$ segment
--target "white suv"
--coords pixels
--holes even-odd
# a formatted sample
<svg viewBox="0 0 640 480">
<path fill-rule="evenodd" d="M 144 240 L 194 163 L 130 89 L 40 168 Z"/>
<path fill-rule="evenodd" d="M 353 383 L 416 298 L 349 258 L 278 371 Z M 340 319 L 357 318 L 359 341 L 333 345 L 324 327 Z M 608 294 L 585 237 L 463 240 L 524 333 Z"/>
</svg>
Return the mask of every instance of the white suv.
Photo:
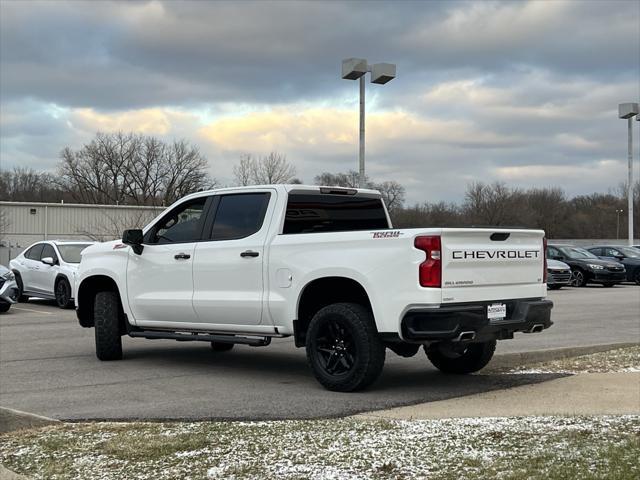
<svg viewBox="0 0 640 480">
<path fill-rule="evenodd" d="M 14 272 L 20 292 L 20 301 L 27 301 L 30 296 L 44 298 L 55 299 L 60 308 L 68 308 L 74 305 L 73 296 L 76 275 L 82 251 L 95 242 L 59 241 L 43 241 L 32 245 L 10 262 L 10 268 Z"/>
</svg>

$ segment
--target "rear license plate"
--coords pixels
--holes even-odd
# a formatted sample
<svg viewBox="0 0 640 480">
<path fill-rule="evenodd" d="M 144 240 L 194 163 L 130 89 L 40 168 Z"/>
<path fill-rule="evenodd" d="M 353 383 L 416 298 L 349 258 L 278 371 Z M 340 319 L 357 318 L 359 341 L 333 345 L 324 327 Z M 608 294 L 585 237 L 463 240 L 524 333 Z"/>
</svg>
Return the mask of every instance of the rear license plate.
<svg viewBox="0 0 640 480">
<path fill-rule="evenodd" d="M 493 305 L 488 305 L 487 310 L 487 318 L 491 320 L 492 319 L 502 319 L 506 317 L 506 304 L 491 304 Z"/>
</svg>

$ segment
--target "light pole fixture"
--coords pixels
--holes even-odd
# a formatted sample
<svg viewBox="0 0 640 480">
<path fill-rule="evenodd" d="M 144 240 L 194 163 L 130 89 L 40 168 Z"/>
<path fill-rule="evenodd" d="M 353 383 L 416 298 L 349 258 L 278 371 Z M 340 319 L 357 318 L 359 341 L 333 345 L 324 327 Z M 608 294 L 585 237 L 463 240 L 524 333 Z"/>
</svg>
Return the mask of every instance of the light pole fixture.
<svg viewBox="0 0 640 480">
<path fill-rule="evenodd" d="M 368 65 L 367 60 L 358 58 L 349 58 L 342 61 L 342 79 L 351 80 L 359 80 L 359 91 L 360 95 L 359 102 L 360 111 L 359 120 L 359 175 L 358 186 L 361 188 L 365 186 L 365 77 L 367 72 L 371 72 L 371 83 L 384 85 L 396 77 L 396 64 L 382 63 Z"/>
<path fill-rule="evenodd" d="M 616 239 L 619 239 L 619 222 L 620 214 L 624 212 L 624 210 L 620 209 L 616 209 L 617 218 L 616 235 Z"/>
<path fill-rule="evenodd" d="M 638 115 L 639 111 L 638 103 L 623 103 L 618 106 L 620 119 L 626 119 L 628 123 L 628 186 L 627 190 L 628 202 L 628 245 L 632 247 L 634 238 L 633 219 L 633 157 L 632 134 L 633 130 L 632 125 L 632 120 L 634 116 Z"/>
</svg>

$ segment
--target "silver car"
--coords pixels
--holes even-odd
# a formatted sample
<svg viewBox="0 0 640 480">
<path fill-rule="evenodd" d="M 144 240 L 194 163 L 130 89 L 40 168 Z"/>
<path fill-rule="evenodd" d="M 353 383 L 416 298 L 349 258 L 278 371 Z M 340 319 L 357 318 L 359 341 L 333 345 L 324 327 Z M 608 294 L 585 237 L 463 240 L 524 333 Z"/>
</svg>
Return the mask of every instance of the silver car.
<svg viewBox="0 0 640 480">
<path fill-rule="evenodd" d="M 7 312 L 12 304 L 16 303 L 19 295 L 19 289 L 17 283 L 16 283 L 14 274 L 7 268 L 1 265 L 0 266 L 0 312 Z"/>
<path fill-rule="evenodd" d="M 563 262 L 551 259 L 547 259 L 547 288 L 549 289 L 556 290 L 569 285 L 571 277 L 571 270 L 570 266 Z"/>
</svg>

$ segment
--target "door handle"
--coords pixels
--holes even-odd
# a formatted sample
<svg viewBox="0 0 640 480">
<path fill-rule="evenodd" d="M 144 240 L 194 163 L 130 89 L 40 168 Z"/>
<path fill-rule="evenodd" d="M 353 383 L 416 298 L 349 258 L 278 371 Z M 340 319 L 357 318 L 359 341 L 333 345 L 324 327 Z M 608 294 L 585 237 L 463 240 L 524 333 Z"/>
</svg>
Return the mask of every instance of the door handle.
<svg viewBox="0 0 640 480">
<path fill-rule="evenodd" d="M 191 255 L 183 253 L 179 253 L 179 254 L 174 255 L 174 259 L 180 260 L 183 259 L 189 259 Z"/>
<path fill-rule="evenodd" d="M 257 257 L 259 256 L 259 252 L 248 250 L 243 252 L 239 255 L 242 257 Z"/>
</svg>

